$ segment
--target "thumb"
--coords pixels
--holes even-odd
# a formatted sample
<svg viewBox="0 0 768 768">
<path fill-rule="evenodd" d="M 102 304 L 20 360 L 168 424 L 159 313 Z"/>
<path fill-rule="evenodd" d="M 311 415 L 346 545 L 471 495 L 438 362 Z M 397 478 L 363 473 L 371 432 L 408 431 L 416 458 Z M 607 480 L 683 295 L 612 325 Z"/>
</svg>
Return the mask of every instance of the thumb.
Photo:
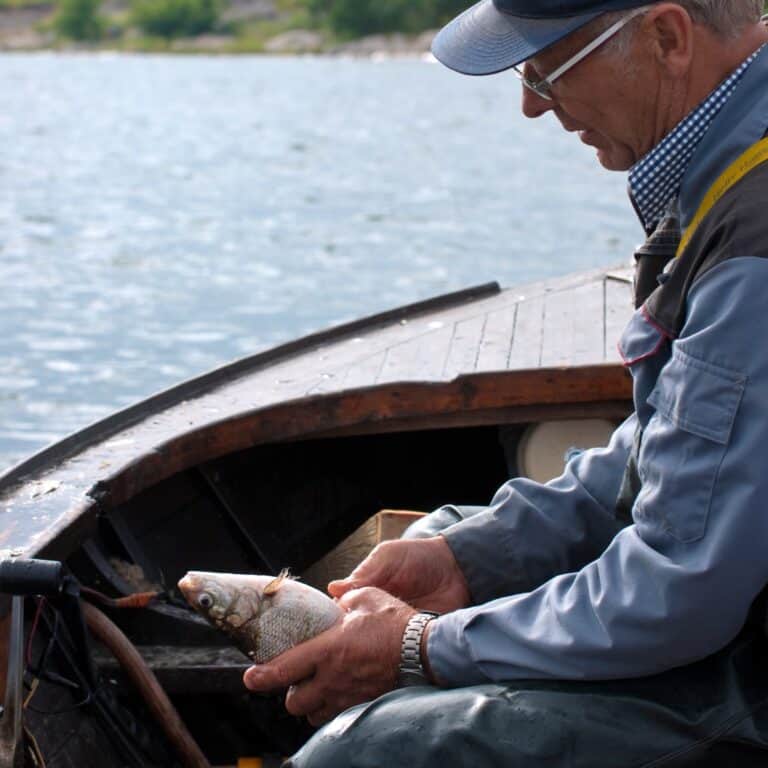
<svg viewBox="0 0 768 768">
<path fill-rule="evenodd" d="M 370 555 L 355 567 L 355 568 L 349 576 L 344 579 L 331 581 L 327 588 L 329 593 L 332 597 L 339 598 L 351 590 L 366 586 L 376 585 L 381 569 L 377 564 L 375 557 Z"/>
<path fill-rule="evenodd" d="M 330 595 L 335 598 L 340 598 L 349 591 L 357 587 L 351 576 L 345 579 L 332 581 L 327 585 L 327 590 Z"/>
</svg>

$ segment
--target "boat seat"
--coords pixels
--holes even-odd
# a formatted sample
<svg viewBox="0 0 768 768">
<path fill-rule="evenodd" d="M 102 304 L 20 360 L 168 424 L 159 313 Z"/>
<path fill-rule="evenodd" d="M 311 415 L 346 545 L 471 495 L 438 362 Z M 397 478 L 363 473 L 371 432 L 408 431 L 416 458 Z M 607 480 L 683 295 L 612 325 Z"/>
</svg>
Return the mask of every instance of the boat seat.
<svg viewBox="0 0 768 768">
<path fill-rule="evenodd" d="M 229 646 L 140 645 L 137 649 L 164 689 L 170 694 L 181 693 L 185 694 L 208 693 L 239 694 L 243 692 L 242 674 L 251 664 L 250 660 L 236 648 Z M 122 670 L 115 658 L 104 648 L 98 647 L 94 650 L 93 659 L 106 679 L 122 677 Z"/>
</svg>

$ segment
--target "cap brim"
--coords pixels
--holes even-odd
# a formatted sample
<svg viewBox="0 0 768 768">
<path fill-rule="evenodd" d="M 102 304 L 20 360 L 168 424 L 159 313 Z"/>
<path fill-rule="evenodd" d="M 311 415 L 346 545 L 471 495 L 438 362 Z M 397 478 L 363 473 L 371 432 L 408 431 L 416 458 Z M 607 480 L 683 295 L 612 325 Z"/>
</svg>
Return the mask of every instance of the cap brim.
<svg viewBox="0 0 768 768">
<path fill-rule="evenodd" d="M 448 67 L 461 73 L 471 75 L 489 75 L 505 70 L 530 58 L 536 54 L 600 15 L 602 11 L 568 17 L 552 19 L 538 19 L 515 16 L 499 11 L 491 0 L 481 0 L 452 21 L 439 32 L 432 43 L 432 52 L 439 61 Z"/>
</svg>

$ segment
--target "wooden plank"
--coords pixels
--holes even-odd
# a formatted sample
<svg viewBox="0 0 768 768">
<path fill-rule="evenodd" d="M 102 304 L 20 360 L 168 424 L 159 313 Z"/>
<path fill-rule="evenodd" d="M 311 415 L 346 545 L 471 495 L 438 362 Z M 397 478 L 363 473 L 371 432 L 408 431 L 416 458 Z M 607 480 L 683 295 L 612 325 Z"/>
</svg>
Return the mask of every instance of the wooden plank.
<svg viewBox="0 0 768 768">
<path fill-rule="evenodd" d="M 541 360 L 541 348 L 543 336 L 543 327 L 545 300 L 545 296 L 535 296 L 530 298 L 524 298 L 518 302 L 515 327 L 509 359 L 508 366 L 510 370 L 533 368 L 538 368 Z"/>
<path fill-rule="evenodd" d="M 155 646 L 143 645 L 136 648 L 167 693 L 241 694 L 243 688 L 242 677 L 245 670 L 251 665 L 251 661 L 237 648 L 225 646 Z M 96 665 L 105 676 L 123 679 L 124 671 L 113 655 L 102 646 L 97 646 L 93 654 Z"/>
<path fill-rule="evenodd" d="M 607 276 L 604 281 L 605 291 L 605 330 L 604 353 L 606 361 L 620 361 L 620 356 L 616 347 L 633 310 L 632 289 L 631 282 Z"/>
<path fill-rule="evenodd" d="M 602 357 L 604 349 L 604 293 L 602 279 L 570 290 L 548 295 L 546 299 L 543 323 L 544 328 L 540 364 L 545 367 L 563 365 L 571 366 L 593 362 L 598 355 Z"/>
<path fill-rule="evenodd" d="M 399 381 L 437 381 L 441 380 L 453 333 L 453 326 L 441 324 L 441 327 L 401 344 L 388 348 L 377 383 Z"/>
<path fill-rule="evenodd" d="M 506 370 L 508 366 L 515 332 L 515 326 L 518 304 L 511 304 L 498 310 L 487 314 L 482 339 L 480 345 L 476 369 L 481 371 Z"/>
<path fill-rule="evenodd" d="M 459 375 L 473 372 L 476 367 L 480 343 L 486 319 L 486 315 L 479 315 L 459 321 L 454 324 L 453 334 L 449 347 L 443 371 L 443 378 L 450 380 Z"/>
<path fill-rule="evenodd" d="M 370 386 L 376 383 L 380 376 L 386 355 L 386 351 L 382 351 L 358 361 L 349 366 L 346 371 L 342 380 L 342 385 L 344 389 L 349 389 Z"/>
<path fill-rule="evenodd" d="M 314 433 L 308 440 L 367 435 L 378 435 L 416 431 L 499 425 L 528 424 L 533 422 L 563 419 L 585 419 L 590 418 L 609 419 L 619 423 L 625 420 L 633 410 L 631 400 L 617 400 L 586 403 L 553 404 L 540 406 L 518 406 L 506 408 L 475 410 L 469 413 L 463 411 L 437 416 L 403 419 L 394 419 L 383 422 L 367 423 L 332 429 L 324 432 Z"/>
</svg>

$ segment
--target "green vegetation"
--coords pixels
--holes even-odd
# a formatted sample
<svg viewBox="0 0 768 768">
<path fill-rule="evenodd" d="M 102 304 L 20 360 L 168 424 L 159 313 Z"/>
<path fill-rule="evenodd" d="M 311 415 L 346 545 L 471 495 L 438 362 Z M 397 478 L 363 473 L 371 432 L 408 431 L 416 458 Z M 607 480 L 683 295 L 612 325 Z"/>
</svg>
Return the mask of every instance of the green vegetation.
<svg viewBox="0 0 768 768">
<path fill-rule="evenodd" d="M 56 13 L 53 19 L 53 27 L 60 36 L 80 41 L 95 41 L 101 37 L 104 25 L 103 20 L 99 14 L 101 0 L 59 0 Z"/>
<path fill-rule="evenodd" d="M 39 7 L 40 5 L 45 3 L 45 0 L 0 0 L 0 9 L 12 9 L 16 8 Z"/>
<path fill-rule="evenodd" d="M 220 12 L 219 0 L 135 0 L 132 7 L 132 19 L 145 34 L 164 38 L 189 37 L 213 31 L 218 24 Z"/>
<path fill-rule="evenodd" d="M 0 13 L 23 9 L 30 17 L 29 27 L 23 34 L 38 33 L 41 48 L 57 44 L 50 32 L 55 32 L 59 38 L 118 47 L 127 50 L 158 51 L 261 52 L 275 36 L 294 30 L 308 30 L 314 32 L 318 49 L 337 48 L 341 44 L 367 35 L 400 33 L 415 35 L 425 30 L 438 28 L 471 5 L 472 0 L 274 0 L 274 13 L 242 14 L 242 7 L 228 17 L 224 12 L 233 0 L 117 0 L 102 7 L 103 0 L 0 0 Z M 217 32 L 217 39 L 195 40 L 198 35 Z M 311 44 L 303 50 L 314 50 Z M 768 0 L 764 8 L 768 14 Z"/>
<path fill-rule="evenodd" d="M 328 25 L 333 32 L 343 37 L 354 37 L 368 34 L 401 32 L 414 34 L 430 28 L 440 26 L 468 7 L 468 0 L 385 0 L 303 0 L 310 12 L 313 19 L 319 24 Z"/>
</svg>

